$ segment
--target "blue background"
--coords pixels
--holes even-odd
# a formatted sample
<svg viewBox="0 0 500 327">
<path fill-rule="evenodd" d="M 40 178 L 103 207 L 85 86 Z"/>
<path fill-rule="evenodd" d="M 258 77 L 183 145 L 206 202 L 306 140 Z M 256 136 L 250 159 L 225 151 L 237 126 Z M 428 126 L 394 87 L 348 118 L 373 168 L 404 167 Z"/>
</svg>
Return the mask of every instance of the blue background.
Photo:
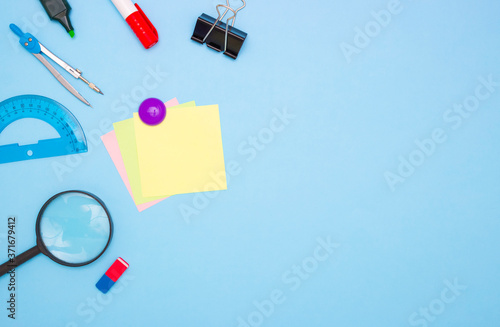
<svg viewBox="0 0 500 327">
<path fill-rule="evenodd" d="M 90 148 L 87 155 L 36 160 L 0 165 L 0 259 L 7 259 L 7 216 L 17 216 L 17 253 L 34 246 L 37 211 L 50 196 L 66 189 L 81 189 L 97 194 L 106 203 L 115 221 L 115 235 L 109 250 L 96 262 L 83 268 L 65 268 L 40 255 L 17 270 L 17 320 L 7 318 L 7 277 L 0 278 L 0 326 L 246 326 L 312 326 L 497 326 L 500 319 L 498 246 L 500 222 L 499 185 L 500 86 L 458 127 L 442 117 L 474 93 L 481 77 L 500 81 L 498 1 L 402 0 L 386 26 L 371 31 L 370 43 L 347 57 L 340 46 L 354 43 L 358 28 L 373 27 L 373 11 L 387 10 L 390 1 L 249 1 L 235 24 L 249 35 L 236 62 L 189 39 L 199 14 L 214 15 L 217 1 L 163 1 L 141 0 L 140 5 L 160 32 L 160 43 L 145 51 L 110 1 L 71 1 L 75 39 L 71 39 L 57 22 L 50 22 L 38 1 L 17 0 L 4 5 L 0 15 L 1 100 L 21 94 L 39 94 L 57 100 L 73 112 L 85 130 Z M 242 170 L 230 178 L 228 190 L 201 198 L 191 194 L 175 196 L 139 214 L 99 138 L 111 130 L 110 123 L 130 117 L 145 97 L 178 98 L 181 103 L 196 99 L 198 105 L 219 104 L 226 164 L 233 159 Z M 64 89 L 39 62 L 22 49 L 8 26 L 12 22 L 35 35 L 50 50 L 76 68 L 105 92 L 103 97 L 63 72 L 65 76 L 95 108 L 89 109 Z M 438 127 L 447 137 L 410 175 L 391 189 L 385 178 L 386 171 L 397 175 L 401 159 L 418 150 L 415 140 L 429 139 Z M 100 296 L 94 285 L 119 255 L 131 265 L 110 296 Z M 286 110 L 295 117 L 252 157 L 247 154 L 249 137 L 263 136 L 278 111 Z M 27 121 L 1 134 L 0 139 L 41 139 L 52 133 L 46 126 Z M 325 262 L 312 259 L 320 238 L 339 244 Z M 293 266 L 305 264 L 310 273 L 291 280 Z M 268 305 L 273 293 L 282 292 L 280 304 Z M 197 211 L 187 219 L 179 210 L 188 206 Z M 466 285 L 453 293 L 448 284 Z M 265 314 L 259 313 L 255 301 L 264 305 Z M 151 81 L 149 70 L 162 72 Z"/>
</svg>

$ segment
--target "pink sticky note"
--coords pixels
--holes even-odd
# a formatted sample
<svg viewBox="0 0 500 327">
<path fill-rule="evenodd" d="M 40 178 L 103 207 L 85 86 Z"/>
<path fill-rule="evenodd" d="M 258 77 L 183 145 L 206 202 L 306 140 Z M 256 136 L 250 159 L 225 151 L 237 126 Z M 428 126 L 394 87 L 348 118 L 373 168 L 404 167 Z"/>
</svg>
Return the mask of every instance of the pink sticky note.
<svg viewBox="0 0 500 327">
<path fill-rule="evenodd" d="M 130 184 L 125 167 L 121 154 L 116 136 L 115 131 L 111 131 L 101 137 L 102 140 L 115 166 L 127 189 L 129 193 L 133 200 L 134 200 Z M 136 205 L 139 212 L 141 212 L 150 207 L 162 201 L 167 198 L 165 198 L 142 204 Z"/>
<path fill-rule="evenodd" d="M 121 154 L 115 131 L 111 131 L 101 137 L 102 140 L 115 166 L 127 189 L 135 204 L 135 202 L 129 180 L 127 174 L 124 162 Z M 141 212 L 166 199 L 167 198 L 163 198 L 142 204 L 136 205 L 139 212 Z M 165 103 L 165 105 L 167 108 L 178 105 L 178 100 L 175 98 Z"/>
</svg>

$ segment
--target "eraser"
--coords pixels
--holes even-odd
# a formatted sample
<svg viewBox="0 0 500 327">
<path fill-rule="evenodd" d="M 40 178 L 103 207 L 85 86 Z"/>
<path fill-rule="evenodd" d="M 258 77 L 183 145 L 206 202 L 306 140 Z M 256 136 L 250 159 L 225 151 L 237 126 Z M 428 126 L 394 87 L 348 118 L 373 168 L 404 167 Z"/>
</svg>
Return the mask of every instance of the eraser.
<svg viewBox="0 0 500 327">
<path fill-rule="evenodd" d="M 96 286 L 102 293 L 106 294 L 111 288 L 115 283 L 115 282 L 111 280 L 108 276 L 104 275 L 103 275 L 96 285 Z"/>
<path fill-rule="evenodd" d="M 106 275 L 112 280 L 116 282 L 129 266 L 129 264 L 121 258 L 118 258 L 113 264 L 107 271 L 105 274 Z"/>
<path fill-rule="evenodd" d="M 130 265 L 127 262 L 121 258 L 118 258 L 106 272 L 97 283 L 96 286 L 102 293 L 106 294 Z"/>
</svg>

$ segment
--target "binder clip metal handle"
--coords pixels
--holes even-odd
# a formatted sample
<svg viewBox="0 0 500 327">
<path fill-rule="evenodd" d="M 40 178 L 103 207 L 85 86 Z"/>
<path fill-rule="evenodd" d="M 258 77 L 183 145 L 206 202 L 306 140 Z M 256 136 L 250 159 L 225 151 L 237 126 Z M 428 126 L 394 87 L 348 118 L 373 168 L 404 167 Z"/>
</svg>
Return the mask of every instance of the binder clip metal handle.
<svg viewBox="0 0 500 327">
<path fill-rule="evenodd" d="M 243 5 L 237 9 L 230 8 L 229 0 L 226 0 L 226 5 L 220 4 L 215 7 L 218 13 L 218 18 L 216 19 L 205 14 L 199 17 L 193 34 L 192 39 L 200 43 L 207 43 L 207 46 L 217 51 L 224 51 L 224 53 L 234 59 L 238 56 L 239 52 L 247 35 L 246 33 L 234 28 L 237 13 L 246 6 L 246 0 L 241 0 Z M 221 22 L 230 10 L 234 14 L 226 20 L 226 24 Z M 226 8 L 222 14 L 220 8 Z M 222 47 L 222 41 L 223 40 L 224 44 Z"/>
<path fill-rule="evenodd" d="M 219 21 L 220 21 L 224 18 L 228 11 L 232 11 L 234 14 L 233 16 L 229 18 L 226 22 L 226 32 L 225 39 L 226 37 L 225 48 L 226 51 L 227 47 L 227 36 L 229 24 L 229 20 L 233 19 L 231 26 L 232 27 L 234 27 L 234 25 L 237 13 L 241 10 L 246 6 L 246 1 L 242 0 L 241 1 L 243 2 L 243 6 L 235 10 L 230 7 L 230 5 L 229 0 L 226 1 L 227 5 L 221 5 L 221 4 L 216 6 L 216 9 L 218 13 L 218 17 L 216 21 L 213 24 L 211 28 L 203 40 L 203 44 L 204 43 L 215 27 Z M 219 8 L 222 7 L 226 8 L 225 12 L 221 15 Z"/>
</svg>

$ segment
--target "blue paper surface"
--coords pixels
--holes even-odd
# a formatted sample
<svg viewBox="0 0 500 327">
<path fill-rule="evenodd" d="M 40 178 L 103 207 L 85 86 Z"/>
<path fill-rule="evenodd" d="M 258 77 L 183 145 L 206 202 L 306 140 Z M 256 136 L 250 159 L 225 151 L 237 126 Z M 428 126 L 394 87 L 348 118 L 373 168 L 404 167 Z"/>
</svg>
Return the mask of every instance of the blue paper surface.
<svg viewBox="0 0 500 327">
<path fill-rule="evenodd" d="M 25 93 L 50 97 L 67 107 L 79 120 L 87 136 L 90 151 L 85 154 L 0 165 L 0 259 L 7 261 L 7 217 L 16 216 L 16 248 L 18 254 L 35 245 L 35 221 L 40 208 L 54 193 L 78 188 L 96 194 L 106 203 L 114 222 L 114 237 L 105 255 L 91 265 L 79 268 L 60 266 L 42 254 L 16 269 L 16 321 L 7 317 L 8 277 L 0 277 L 0 326 L 119 326 L 232 326 L 345 327 L 374 326 L 495 326 L 500 322 L 497 249 L 500 245 L 499 159 L 500 87 L 499 1 L 308 1 L 250 1 L 238 15 L 235 26 L 249 34 L 236 61 L 190 40 L 198 15 L 216 15 L 215 1 L 142 1 L 138 3 L 158 29 L 160 43 L 146 51 L 110 1 L 72 1 L 71 19 L 77 35 L 72 40 L 58 22 L 50 22 L 39 1 L 21 0 L 4 5 L 0 15 L 1 100 Z M 144 98 L 195 100 L 200 105 L 219 104 L 229 190 L 223 192 L 174 196 L 142 213 L 138 213 L 99 137 L 112 129 L 112 122 L 130 118 Z M 88 108 L 66 91 L 34 57 L 22 49 L 8 24 L 15 23 L 98 86 L 105 95 L 99 95 L 65 72 L 61 73 L 95 108 Z M 105 296 L 95 288 L 95 282 L 117 256 L 126 256 L 130 268 Z M 19 140 L 31 139 L 35 131 L 19 125 Z"/>
</svg>

